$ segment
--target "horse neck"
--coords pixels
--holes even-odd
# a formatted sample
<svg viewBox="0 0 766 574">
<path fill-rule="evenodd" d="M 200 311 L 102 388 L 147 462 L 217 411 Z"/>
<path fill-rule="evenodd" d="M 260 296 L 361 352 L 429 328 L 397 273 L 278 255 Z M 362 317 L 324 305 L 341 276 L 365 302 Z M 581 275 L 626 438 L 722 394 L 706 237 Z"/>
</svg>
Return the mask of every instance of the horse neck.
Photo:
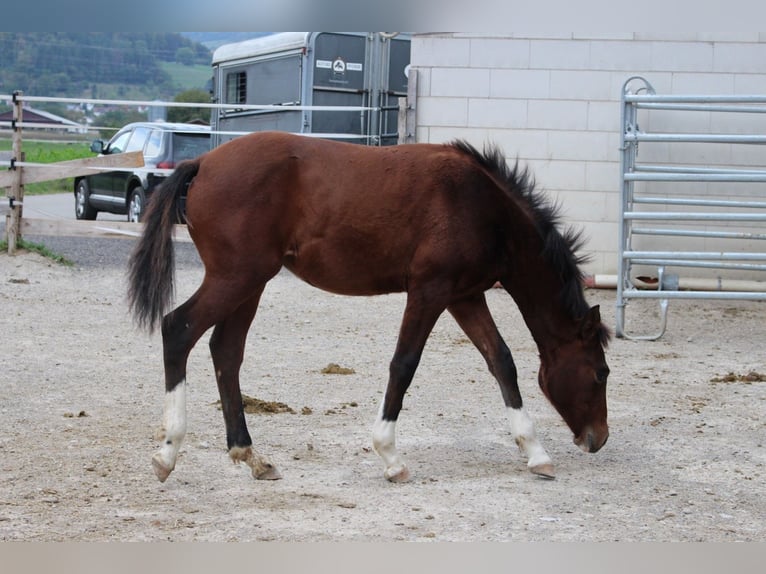
<svg viewBox="0 0 766 574">
<path fill-rule="evenodd" d="M 557 273 L 552 269 L 550 264 L 537 257 L 516 257 L 512 259 L 513 265 L 507 280 L 501 280 L 502 285 L 515 301 L 530 332 L 537 345 L 543 359 L 547 358 L 552 350 L 576 338 L 577 325 L 571 314 L 564 306 L 561 294 L 563 287 L 562 281 Z"/>
</svg>

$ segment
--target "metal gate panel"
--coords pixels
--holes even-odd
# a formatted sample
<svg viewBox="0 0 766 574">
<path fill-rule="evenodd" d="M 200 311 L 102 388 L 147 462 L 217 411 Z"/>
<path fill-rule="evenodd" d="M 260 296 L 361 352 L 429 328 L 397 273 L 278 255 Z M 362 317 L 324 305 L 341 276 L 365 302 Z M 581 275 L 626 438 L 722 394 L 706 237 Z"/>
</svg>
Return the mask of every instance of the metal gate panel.
<svg viewBox="0 0 766 574">
<path fill-rule="evenodd" d="M 760 243 L 766 238 L 766 172 L 760 165 L 766 165 L 766 95 L 660 95 L 643 77 L 633 76 L 623 84 L 621 103 L 621 203 L 619 229 L 616 336 L 634 339 L 657 339 L 665 333 L 669 299 L 766 300 L 766 244 Z M 660 300 L 660 331 L 650 335 L 628 335 L 625 326 L 626 303 L 632 298 Z M 690 132 L 654 129 L 654 123 L 665 129 L 669 118 L 694 112 L 709 131 Z M 743 114 L 760 114 L 753 133 L 739 133 L 734 129 L 727 133 L 710 133 L 713 126 L 731 127 L 726 118 L 739 117 Z M 686 282 L 693 287 L 684 287 L 676 268 L 680 274 L 693 269 L 708 280 Z M 642 162 L 638 155 L 640 146 L 644 156 L 663 159 L 654 163 Z M 644 149 L 658 144 L 668 147 L 658 153 Z M 742 153 L 742 146 L 755 147 L 760 154 Z M 696 158 L 697 162 L 683 163 L 673 158 Z M 654 270 L 656 276 L 639 276 L 640 271 Z M 651 129 L 643 130 L 638 121 L 650 123 Z M 702 146 L 677 151 L 684 144 Z M 751 122 L 743 122 L 738 128 L 749 127 Z M 652 117 L 670 112 L 673 116 Z M 721 191 L 720 184 L 732 186 Z M 691 191 L 687 184 L 696 184 Z"/>
</svg>

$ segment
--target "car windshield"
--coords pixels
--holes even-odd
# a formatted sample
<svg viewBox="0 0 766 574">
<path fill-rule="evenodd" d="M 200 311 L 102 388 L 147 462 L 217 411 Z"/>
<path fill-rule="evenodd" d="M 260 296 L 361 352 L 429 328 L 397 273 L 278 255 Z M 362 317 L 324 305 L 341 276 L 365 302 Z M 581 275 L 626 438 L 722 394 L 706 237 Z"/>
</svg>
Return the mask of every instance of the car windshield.
<svg viewBox="0 0 766 574">
<path fill-rule="evenodd" d="M 195 134 L 189 133 L 173 133 L 173 149 L 174 161 L 179 161 L 188 159 L 192 159 L 210 150 L 210 135 L 206 133 Z"/>
<path fill-rule="evenodd" d="M 147 139 L 149 132 L 147 128 L 139 126 L 134 129 L 131 137 L 124 151 L 126 152 L 139 151 L 143 149 Z"/>
<path fill-rule="evenodd" d="M 115 154 L 122 153 L 125 149 L 128 141 L 133 131 L 127 131 L 122 133 L 115 136 L 108 146 L 108 154 Z"/>
</svg>

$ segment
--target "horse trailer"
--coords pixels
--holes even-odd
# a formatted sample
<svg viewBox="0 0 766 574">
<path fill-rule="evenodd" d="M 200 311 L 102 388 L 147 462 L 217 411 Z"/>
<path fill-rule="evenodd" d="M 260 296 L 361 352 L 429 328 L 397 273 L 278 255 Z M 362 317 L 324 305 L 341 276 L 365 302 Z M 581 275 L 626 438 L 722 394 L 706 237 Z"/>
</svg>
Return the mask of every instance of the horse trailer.
<svg viewBox="0 0 766 574">
<path fill-rule="evenodd" d="M 214 103 L 225 105 L 213 109 L 211 120 L 214 146 L 248 132 L 277 130 L 373 145 L 389 145 L 397 143 L 398 98 L 407 96 L 407 78 L 410 60 L 410 39 L 406 34 L 394 33 L 284 32 L 221 46 L 212 54 Z"/>
</svg>

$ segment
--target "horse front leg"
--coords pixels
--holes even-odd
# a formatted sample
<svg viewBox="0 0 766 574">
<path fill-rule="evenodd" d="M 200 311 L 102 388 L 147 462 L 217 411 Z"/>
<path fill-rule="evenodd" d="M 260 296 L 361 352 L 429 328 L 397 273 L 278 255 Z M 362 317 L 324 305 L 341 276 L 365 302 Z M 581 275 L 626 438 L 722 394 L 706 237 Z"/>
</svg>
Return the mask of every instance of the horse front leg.
<svg viewBox="0 0 766 574">
<path fill-rule="evenodd" d="M 254 296 L 245 302 L 227 318 L 216 325 L 209 344 L 214 365 L 216 378 L 220 396 L 225 424 L 229 454 L 233 462 L 238 463 L 243 462 L 248 465 L 254 478 L 264 480 L 274 480 L 283 478 L 277 468 L 266 458 L 255 451 L 246 424 L 240 386 L 239 373 L 244 355 L 247 333 L 255 315 L 263 287 L 261 287 Z"/>
<path fill-rule="evenodd" d="M 483 293 L 475 297 L 450 305 L 448 309 L 463 330 L 485 358 L 490 371 L 498 381 L 507 411 L 512 436 L 522 454 L 526 456 L 528 469 L 540 477 L 553 479 L 555 475 L 554 467 L 551 459 L 537 438 L 534 424 L 524 407 L 517 380 L 517 371 L 510 351 L 499 332 L 487 306 L 485 297 Z"/>
<path fill-rule="evenodd" d="M 385 395 L 380 407 L 376 421 L 373 427 L 373 445 L 375 450 L 383 460 L 385 467 L 384 475 L 390 482 L 406 482 L 410 475 L 406 464 L 396 449 L 396 425 L 403 403 L 404 396 L 412 380 L 420 360 L 427 339 L 444 307 L 434 303 L 431 298 L 410 292 L 401 326 L 396 349 L 389 368 L 389 379 Z"/>
</svg>

